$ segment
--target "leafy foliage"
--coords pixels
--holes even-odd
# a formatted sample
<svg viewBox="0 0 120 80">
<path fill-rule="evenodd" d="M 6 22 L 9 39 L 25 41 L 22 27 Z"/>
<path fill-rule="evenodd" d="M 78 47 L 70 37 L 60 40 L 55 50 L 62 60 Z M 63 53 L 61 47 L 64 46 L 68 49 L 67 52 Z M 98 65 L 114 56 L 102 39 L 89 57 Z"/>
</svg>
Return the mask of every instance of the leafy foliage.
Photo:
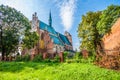
<svg viewBox="0 0 120 80">
<path fill-rule="evenodd" d="M 54 62 L 60 62 L 60 58 L 57 54 L 54 58 Z"/>
<path fill-rule="evenodd" d="M 108 9 L 106 9 L 101 12 L 100 11 L 96 12 L 89 12 L 82 16 L 82 20 L 79 25 L 78 30 L 78 36 L 80 39 L 81 44 L 80 47 L 81 50 L 85 49 L 89 51 L 91 52 L 89 53 L 95 54 L 98 48 L 98 46 L 101 47 L 101 46 L 100 42 L 102 37 L 107 33 L 110 32 L 112 26 L 120 15 L 120 6 L 116 5 L 111 5 L 106 8 Z"/>
<path fill-rule="evenodd" d="M 101 36 L 101 38 L 104 34 L 109 32 L 112 26 L 118 18 L 119 16 L 120 18 L 120 6 L 116 5 L 111 5 L 106 8 L 108 9 L 103 10 L 101 17 L 100 15 L 100 20 L 97 25 L 97 30 L 98 28 L 99 33 Z"/>
<path fill-rule="evenodd" d="M 25 54 L 24 56 L 19 55 L 17 56 L 15 61 L 30 61 L 30 55 L 29 54 Z"/>
<path fill-rule="evenodd" d="M 43 54 L 37 54 L 39 55 L 35 55 L 34 59 L 31 61 L 36 62 L 41 62 L 43 60 L 42 55 Z"/>
<path fill-rule="evenodd" d="M 63 55 L 64 60 L 65 62 L 68 57 L 69 52 L 67 51 L 66 50 L 63 54 Z"/>
<path fill-rule="evenodd" d="M 0 38 L 1 36 L 0 40 L 1 38 L 0 43 L 0 51 L 1 51 L 3 56 L 5 55 L 9 55 L 11 53 L 15 53 L 15 51 L 17 51 L 21 37 L 23 40 L 23 44 L 24 42 L 23 47 L 25 48 L 29 48 L 27 49 L 33 48 L 36 43 L 37 43 L 39 38 L 37 33 L 36 32 L 32 32 L 30 31 L 31 29 L 31 25 L 28 19 L 21 13 L 15 9 L 7 6 L 1 5 L 0 6 L 0 19 L 2 22 L 0 26 L 1 31 Z"/>
<path fill-rule="evenodd" d="M 82 53 L 78 52 L 76 52 L 74 56 L 74 59 L 78 59 L 82 58 L 82 54 L 81 56 Z"/>
<path fill-rule="evenodd" d="M 30 28 L 30 24 L 28 19 L 21 13 L 15 9 L 7 6 L 1 5 L 0 6 L 0 12 L 1 16 L 0 17 L 1 23 L 0 27 L 1 31 L 1 43 L 2 41 L 1 45 L 0 43 L 1 47 L 0 51 L 3 50 L 2 52 L 3 56 L 5 52 L 6 54 L 7 55 L 10 53 L 12 53 L 16 51 L 18 46 L 19 41 L 19 37 L 22 35 L 24 35 L 25 30 L 31 29 Z"/>
<path fill-rule="evenodd" d="M 25 34 L 25 38 L 24 36 L 23 41 L 24 42 L 23 47 L 26 48 L 30 49 L 34 47 L 38 42 L 39 38 L 38 34 L 35 32 L 31 32 L 27 31 Z"/>
<path fill-rule="evenodd" d="M 95 52 L 97 44 L 98 40 L 99 42 L 99 36 L 97 28 L 96 30 L 97 24 L 100 19 L 101 12 L 99 11 L 97 12 L 91 12 L 85 13 L 87 14 L 82 16 L 82 20 L 80 24 L 79 23 L 78 32 L 78 36 L 80 39 L 81 44 L 80 48 L 81 50 L 85 49 L 89 51 Z"/>
</svg>

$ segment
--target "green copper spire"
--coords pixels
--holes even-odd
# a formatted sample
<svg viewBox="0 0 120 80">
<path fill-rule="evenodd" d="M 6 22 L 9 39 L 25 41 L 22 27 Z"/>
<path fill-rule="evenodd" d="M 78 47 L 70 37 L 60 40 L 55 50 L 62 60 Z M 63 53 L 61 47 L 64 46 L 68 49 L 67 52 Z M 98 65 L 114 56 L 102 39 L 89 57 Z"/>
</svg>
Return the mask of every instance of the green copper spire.
<svg viewBox="0 0 120 80">
<path fill-rule="evenodd" d="M 53 27 L 52 26 L 52 19 L 51 12 L 50 10 L 49 17 L 49 26 Z"/>
</svg>

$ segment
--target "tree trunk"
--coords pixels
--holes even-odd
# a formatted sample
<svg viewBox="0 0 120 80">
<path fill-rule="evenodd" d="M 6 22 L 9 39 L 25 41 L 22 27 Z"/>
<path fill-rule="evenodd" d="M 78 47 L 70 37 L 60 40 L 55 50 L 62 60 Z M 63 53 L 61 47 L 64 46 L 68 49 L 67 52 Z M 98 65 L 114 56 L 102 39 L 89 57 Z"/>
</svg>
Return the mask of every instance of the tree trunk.
<svg viewBox="0 0 120 80">
<path fill-rule="evenodd" d="M 2 47 L 2 61 L 4 61 L 5 53 L 4 47 Z"/>
</svg>

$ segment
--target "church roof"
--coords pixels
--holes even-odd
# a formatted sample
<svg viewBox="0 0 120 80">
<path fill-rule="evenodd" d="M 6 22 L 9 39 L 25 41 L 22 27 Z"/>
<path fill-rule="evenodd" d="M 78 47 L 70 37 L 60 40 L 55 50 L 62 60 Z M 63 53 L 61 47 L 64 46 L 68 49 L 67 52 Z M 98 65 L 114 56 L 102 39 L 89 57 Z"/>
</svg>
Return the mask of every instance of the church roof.
<svg viewBox="0 0 120 80">
<path fill-rule="evenodd" d="M 63 42 L 64 44 L 71 45 L 71 44 L 66 36 L 62 35 L 63 34 L 58 33 L 60 38 Z"/>
<path fill-rule="evenodd" d="M 64 44 L 71 45 L 71 44 L 66 36 L 63 35 L 55 31 L 54 28 L 41 21 L 39 23 L 39 27 L 40 29 L 48 31 L 51 39 L 53 40 L 54 44 L 62 45 L 63 47 Z"/>
<path fill-rule="evenodd" d="M 39 27 L 40 29 L 48 31 L 51 39 L 53 40 L 54 44 L 62 45 L 63 46 L 64 45 L 60 39 L 59 38 L 59 37 L 53 27 L 52 27 L 41 21 L 40 20 Z"/>
<path fill-rule="evenodd" d="M 62 45 L 64 45 L 60 40 L 58 36 L 55 36 L 50 34 L 50 38 L 54 40 L 52 41 L 56 44 L 64 46 Z"/>
<path fill-rule="evenodd" d="M 52 34 L 57 35 L 56 32 L 53 27 L 52 27 L 41 21 L 40 20 L 39 27 L 39 28 L 43 30 L 47 30 L 48 32 Z"/>
</svg>

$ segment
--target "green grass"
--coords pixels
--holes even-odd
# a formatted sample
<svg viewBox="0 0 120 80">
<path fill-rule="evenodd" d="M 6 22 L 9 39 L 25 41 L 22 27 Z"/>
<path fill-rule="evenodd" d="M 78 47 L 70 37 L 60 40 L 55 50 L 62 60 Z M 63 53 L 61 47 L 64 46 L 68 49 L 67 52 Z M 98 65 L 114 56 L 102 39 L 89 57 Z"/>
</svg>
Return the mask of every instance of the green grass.
<svg viewBox="0 0 120 80">
<path fill-rule="evenodd" d="M 70 64 L 66 63 L 42 63 L 26 62 L 0 62 L 0 80 L 120 80 L 120 72 L 116 71 L 114 71 L 106 69 L 100 68 L 92 64 L 78 63 L 68 63 Z"/>
</svg>

